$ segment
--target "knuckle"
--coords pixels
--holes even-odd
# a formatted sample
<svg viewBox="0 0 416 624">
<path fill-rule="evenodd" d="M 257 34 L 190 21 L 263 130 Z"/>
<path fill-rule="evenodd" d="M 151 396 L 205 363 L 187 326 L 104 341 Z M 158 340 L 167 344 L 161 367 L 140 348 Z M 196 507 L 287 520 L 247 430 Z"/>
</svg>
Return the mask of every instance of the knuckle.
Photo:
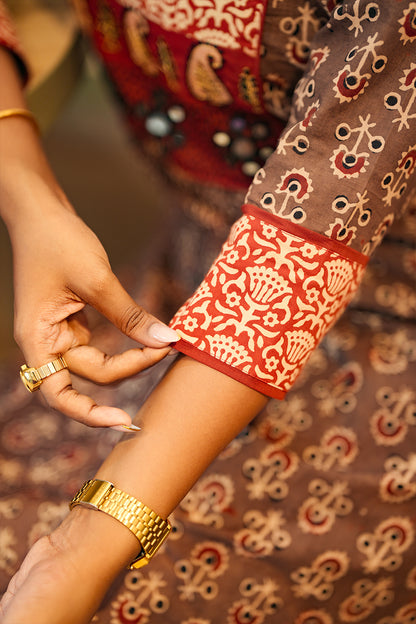
<svg viewBox="0 0 416 624">
<path fill-rule="evenodd" d="M 14 328 L 14 338 L 16 342 L 19 346 L 24 345 L 28 342 L 28 340 L 33 333 L 33 329 L 31 330 L 24 322 L 15 321 Z"/>
<path fill-rule="evenodd" d="M 67 399 L 69 395 L 77 392 L 73 388 L 71 384 L 67 384 L 61 388 L 55 393 L 48 396 L 47 399 L 48 404 L 51 408 L 55 410 L 64 411 L 64 407 Z"/>
<path fill-rule="evenodd" d="M 101 296 L 105 292 L 111 291 L 112 285 L 115 277 L 108 266 L 104 263 L 100 263 L 94 267 L 94 273 L 89 277 L 93 278 L 89 280 L 88 283 L 89 298 L 93 297 L 94 299 Z"/>
<path fill-rule="evenodd" d="M 101 366 L 100 367 L 100 378 L 95 383 L 106 384 L 113 382 L 116 377 L 114 369 L 115 360 L 113 356 L 103 353 Z"/>
<path fill-rule="evenodd" d="M 143 328 L 146 322 L 147 318 L 147 313 L 141 307 L 134 305 L 130 305 L 125 311 L 120 320 L 120 329 L 127 335 L 129 335 L 135 331 L 135 330 Z"/>
</svg>

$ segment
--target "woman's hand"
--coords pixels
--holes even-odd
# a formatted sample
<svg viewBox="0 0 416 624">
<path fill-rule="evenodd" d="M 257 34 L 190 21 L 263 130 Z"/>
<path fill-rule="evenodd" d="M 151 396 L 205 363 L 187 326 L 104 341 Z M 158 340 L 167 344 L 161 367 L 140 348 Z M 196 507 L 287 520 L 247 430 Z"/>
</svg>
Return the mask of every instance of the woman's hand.
<svg viewBox="0 0 416 624">
<path fill-rule="evenodd" d="M 69 514 L 60 527 L 51 534 L 38 540 L 27 554 L 19 570 L 10 581 L 8 588 L 0 603 L 0 621 L 4 624 L 21 624 L 26 621 L 32 624 L 87 624 L 94 615 L 111 583 L 116 576 L 137 554 L 140 548 L 139 543 L 132 533 L 116 520 L 103 513 L 78 507 Z M 107 546 L 103 550 L 103 543 Z"/>
<path fill-rule="evenodd" d="M 95 235 L 68 205 L 64 206 L 45 188 L 40 206 L 30 219 L 21 219 L 15 223 L 12 232 L 14 263 L 15 297 L 15 338 L 22 350 L 29 366 L 39 367 L 63 354 L 72 372 L 98 383 L 110 383 L 135 374 L 163 358 L 169 350 L 168 344 L 178 338 L 175 333 L 137 305 L 124 289 L 112 271 L 105 251 Z M 98 405 L 89 397 L 80 394 L 72 387 L 69 370 L 63 370 L 44 379 L 41 390 L 49 405 L 86 424 L 93 426 L 116 426 L 130 423 L 130 417 L 120 409 Z M 147 347 L 143 349 L 136 348 L 111 357 L 89 345 L 90 335 L 83 311 L 85 304 L 89 304 L 105 316 L 126 335 Z"/>
<path fill-rule="evenodd" d="M 13 248 L 15 292 L 15 336 L 29 366 L 37 368 L 63 355 L 73 372 L 100 383 L 108 383 L 134 374 L 158 361 L 169 351 L 168 345 L 177 339 L 176 334 L 137 305 L 122 287 L 110 268 L 106 253 L 97 238 L 75 213 L 51 171 L 35 128 L 28 118 L 13 116 L 0 121 L 0 214 L 8 229 Z M 72 388 L 70 373 L 66 369 L 52 375 L 43 381 L 41 390 L 49 405 L 90 426 L 109 426 L 130 425 L 131 419 L 123 410 L 97 405 L 91 398 L 79 394 Z M 144 345 L 144 349 L 132 349 L 120 355 L 110 357 L 89 345 L 90 335 L 82 312 L 86 304 L 93 306 L 128 336 Z M 25 107 L 21 82 L 11 55 L 0 46 L 0 110 Z"/>
</svg>

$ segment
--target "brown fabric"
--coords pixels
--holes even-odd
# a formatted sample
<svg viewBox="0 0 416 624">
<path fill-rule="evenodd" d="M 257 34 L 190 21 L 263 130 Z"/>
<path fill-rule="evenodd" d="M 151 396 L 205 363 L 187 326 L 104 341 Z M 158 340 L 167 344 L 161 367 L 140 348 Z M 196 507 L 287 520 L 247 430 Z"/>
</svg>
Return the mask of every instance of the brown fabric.
<svg viewBox="0 0 416 624">
<path fill-rule="evenodd" d="M 336 624 L 340 622 L 366 622 L 373 624 L 408 623 L 407 614 L 414 612 L 416 563 L 414 531 L 415 477 L 415 396 L 416 329 L 411 309 L 414 304 L 415 249 L 399 240 L 385 240 L 370 263 L 371 291 L 397 293 L 396 299 L 379 297 L 379 312 L 360 302 L 332 329 L 285 401 L 270 401 L 264 413 L 217 459 L 173 516 L 175 531 L 159 556 L 144 570 L 122 574 L 95 620 L 100 624 L 228 624 L 241 623 Z M 29 546 L 40 535 L 50 531 L 67 511 L 68 498 L 91 475 L 120 435 L 115 432 L 90 430 L 46 409 L 23 389 L 11 365 L 2 375 L 0 453 L 0 574 L 2 590 Z M 220 246 L 222 231 L 201 225 L 207 214 L 203 209 L 198 217 L 176 213 L 143 281 L 136 288 L 136 299 L 168 314 L 183 292 L 195 288 L 192 277 L 195 260 L 203 255 L 207 263 Z M 99 400 L 107 400 L 133 413 L 162 371 L 154 370 L 113 388 L 92 389 Z M 99 341 L 110 351 L 122 346 L 114 331 L 103 330 Z M 407 231 L 415 228 L 415 216 L 410 213 L 404 226 Z M 382 262 L 385 253 L 394 260 L 392 268 Z M 137 275 L 136 267 L 131 267 L 131 277 Z"/>
<path fill-rule="evenodd" d="M 291 111 L 289 121 L 277 144 L 277 149 L 255 176 L 246 199 L 273 213 L 338 240 L 369 255 L 378 244 L 393 219 L 404 211 L 414 189 L 415 152 L 416 34 L 414 23 L 416 9 L 414 3 L 382 1 L 376 3 L 360 2 L 340 2 L 330 16 L 325 12 L 326 2 L 296 2 L 284 1 L 269 3 L 264 32 L 265 55 L 262 61 L 266 77 L 274 73 L 276 82 L 285 86 L 276 92 L 275 113 Z M 289 109 L 288 95 L 294 90 Z"/>
<path fill-rule="evenodd" d="M 415 482 L 416 337 L 415 318 L 415 213 L 409 210 L 405 222 L 395 225 L 371 261 L 361 293 L 342 320 L 329 333 L 285 401 L 270 401 L 266 410 L 218 458 L 174 514 L 175 533 L 149 567 L 122 575 L 94 621 L 99 624 L 275 624 L 337 624 L 341 622 L 366 622 L 370 624 L 408 624 L 416 614 L 416 552 L 414 528 Z M 89 430 L 47 409 L 27 394 L 16 377 L 17 367 L 8 367 L 0 377 L 0 576 L 2 590 L 35 538 L 50 531 L 67 512 L 67 499 L 91 475 L 120 435 L 113 431 Z M 166 319 L 197 285 L 222 244 L 230 215 L 221 216 L 221 197 L 213 188 L 208 205 L 198 194 L 196 185 L 191 199 L 182 193 L 179 209 L 148 271 L 136 287 L 137 299 Z M 113 388 L 96 390 L 97 399 L 109 401 L 133 413 L 162 370 L 154 370 Z M 414 3 L 378 3 L 344 2 L 343 7 L 364 29 L 377 23 L 362 18 L 370 3 L 396 12 L 392 23 L 399 29 L 397 11 L 415 10 Z M 267 11 L 285 9 L 289 18 L 310 13 L 327 20 L 326 3 L 292 2 L 270 1 Z M 113 332 L 102 331 L 101 342 L 109 351 L 122 345 Z M 307 17 L 308 32 L 314 34 L 319 24 Z M 414 42 L 399 42 L 407 53 Z M 300 23 L 293 33 L 305 32 Z M 299 69 L 292 68 L 294 81 Z"/>
</svg>

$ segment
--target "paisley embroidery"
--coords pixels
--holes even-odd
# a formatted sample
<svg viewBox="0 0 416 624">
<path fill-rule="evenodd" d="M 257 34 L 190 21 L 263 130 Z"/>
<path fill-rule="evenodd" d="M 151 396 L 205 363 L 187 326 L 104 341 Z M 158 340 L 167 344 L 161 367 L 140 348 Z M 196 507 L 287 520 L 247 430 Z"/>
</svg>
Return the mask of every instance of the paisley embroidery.
<svg viewBox="0 0 416 624">
<path fill-rule="evenodd" d="M 187 66 L 187 81 L 191 92 L 195 98 L 201 101 L 205 101 L 216 106 L 224 106 L 232 102 L 232 97 L 225 86 L 217 76 L 215 70 L 220 69 L 223 64 L 223 60 L 221 52 L 214 46 L 206 43 L 200 43 L 192 49 Z"/>
<path fill-rule="evenodd" d="M 146 40 L 146 36 L 150 30 L 147 21 L 140 12 L 129 11 L 125 14 L 124 21 L 124 27 L 126 39 L 130 54 L 130 58 L 139 66 L 146 75 L 150 76 L 154 76 L 158 74 L 160 70 L 159 65 L 152 54 Z"/>
</svg>

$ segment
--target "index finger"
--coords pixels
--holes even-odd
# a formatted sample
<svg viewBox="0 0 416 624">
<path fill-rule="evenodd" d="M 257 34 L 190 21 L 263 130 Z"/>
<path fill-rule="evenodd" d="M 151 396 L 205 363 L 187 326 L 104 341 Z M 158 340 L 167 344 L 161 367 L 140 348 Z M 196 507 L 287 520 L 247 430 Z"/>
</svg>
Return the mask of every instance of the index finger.
<svg viewBox="0 0 416 624">
<path fill-rule="evenodd" d="M 162 359 L 171 351 L 170 347 L 156 349 L 147 347 L 142 349 L 137 348 L 129 349 L 121 353 L 113 355 L 109 355 L 96 347 L 88 345 L 81 345 L 70 349 L 65 355 L 65 359 L 68 364 L 71 371 L 75 374 L 99 384 L 109 384 L 132 376 L 150 367 L 158 362 Z"/>
<path fill-rule="evenodd" d="M 109 406 L 99 405 L 90 397 L 79 392 L 72 386 L 71 377 L 67 368 L 52 375 L 44 380 L 40 389 L 48 404 L 52 408 L 57 410 L 79 422 L 92 427 L 100 427 L 131 426 L 131 418 L 126 412 L 118 408 Z"/>
</svg>

